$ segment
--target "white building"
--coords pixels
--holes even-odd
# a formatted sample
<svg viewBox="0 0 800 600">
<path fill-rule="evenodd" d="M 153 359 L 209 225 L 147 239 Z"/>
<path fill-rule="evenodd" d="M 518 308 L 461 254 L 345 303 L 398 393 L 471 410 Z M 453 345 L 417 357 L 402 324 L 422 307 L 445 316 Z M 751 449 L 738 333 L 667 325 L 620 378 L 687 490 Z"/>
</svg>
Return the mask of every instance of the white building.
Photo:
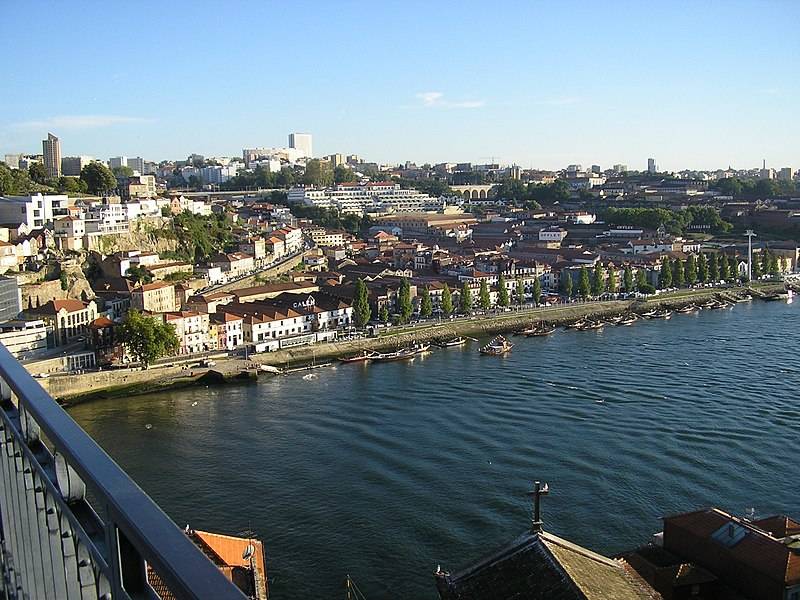
<svg viewBox="0 0 800 600">
<path fill-rule="evenodd" d="M 128 233 L 130 229 L 130 224 L 128 216 L 129 206 L 125 204 L 115 203 L 98 202 L 90 205 L 88 209 L 85 224 L 86 233 L 90 235 L 95 234 L 103 235 Z"/>
<path fill-rule="evenodd" d="M 200 171 L 200 175 L 204 183 L 211 184 L 218 184 L 225 183 L 237 174 L 238 168 L 238 163 L 234 163 L 230 166 L 211 166 L 203 167 Z"/>
<path fill-rule="evenodd" d="M 31 196 L 14 196 L 0 197 L 0 222 L 17 224 L 22 222 L 31 229 L 41 228 L 53 221 L 54 217 L 67 216 L 70 202 L 68 195 L 43 195 L 39 193 Z"/>
<path fill-rule="evenodd" d="M 43 320 L 13 320 L 0 324 L 0 341 L 14 357 L 20 360 L 36 358 L 47 350 L 47 340 L 48 328 Z"/>
<path fill-rule="evenodd" d="M 384 182 L 382 183 L 352 184 L 339 184 L 329 188 L 295 187 L 288 192 L 288 202 L 292 204 L 301 203 L 306 205 L 338 210 L 343 213 L 362 215 L 366 213 L 387 213 L 437 211 L 443 209 L 445 205 L 444 198 L 436 198 L 412 189 L 402 189 L 399 184 Z"/>
<path fill-rule="evenodd" d="M 288 137 L 289 147 L 293 149 L 300 150 L 303 154 L 303 156 L 311 158 L 313 156 L 312 135 L 308 133 L 290 133 Z"/>
<path fill-rule="evenodd" d="M 178 312 L 171 312 L 164 314 L 164 323 L 174 326 L 180 345 L 179 354 L 191 354 L 206 351 L 210 349 L 209 337 L 209 315 L 204 313 L 199 313 L 191 311 L 182 311 Z"/>
<path fill-rule="evenodd" d="M 561 243 L 567 235 L 567 231 L 557 226 L 543 228 L 539 232 L 539 241 L 544 242 L 554 242 Z"/>
<path fill-rule="evenodd" d="M 54 236 L 58 247 L 63 250 L 73 250 L 78 251 L 83 248 L 83 238 L 86 232 L 86 224 L 83 216 L 66 216 L 54 220 Z"/>
</svg>

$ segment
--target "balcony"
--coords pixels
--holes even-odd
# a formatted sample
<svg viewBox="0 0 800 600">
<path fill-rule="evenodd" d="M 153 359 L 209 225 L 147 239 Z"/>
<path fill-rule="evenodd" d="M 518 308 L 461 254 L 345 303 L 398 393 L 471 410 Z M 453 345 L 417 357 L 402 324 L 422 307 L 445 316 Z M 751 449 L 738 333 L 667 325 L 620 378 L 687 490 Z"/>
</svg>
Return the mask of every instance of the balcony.
<svg viewBox="0 0 800 600">
<path fill-rule="evenodd" d="M 109 456 L 55 402 L 0 343 L 0 568 L 0 598 L 21 599 L 125 599 L 156 598 L 241 600 L 245 597 Z"/>
</svg>

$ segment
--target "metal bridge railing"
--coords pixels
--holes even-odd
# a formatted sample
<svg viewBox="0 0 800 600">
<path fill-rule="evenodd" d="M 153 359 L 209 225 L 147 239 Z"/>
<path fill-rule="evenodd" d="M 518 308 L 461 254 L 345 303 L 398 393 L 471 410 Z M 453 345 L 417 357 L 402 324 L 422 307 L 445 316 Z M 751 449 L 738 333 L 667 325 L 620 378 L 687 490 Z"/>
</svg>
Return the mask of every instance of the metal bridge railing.
<svg viewBox="0 0 800 600">
<path fill-rule="evenodd" d="M 0 575 L 0 598 L 40 600 L 155 598 L 241 600 L 244 596 L 109 456 L 77 424 L 28 373 L 20 363 L 0 343 Z M 92 506 L 87 500 L 87 486 L 91 490 Z M 162 595 L 154 592 L 155 579 Z"/>
</svg>

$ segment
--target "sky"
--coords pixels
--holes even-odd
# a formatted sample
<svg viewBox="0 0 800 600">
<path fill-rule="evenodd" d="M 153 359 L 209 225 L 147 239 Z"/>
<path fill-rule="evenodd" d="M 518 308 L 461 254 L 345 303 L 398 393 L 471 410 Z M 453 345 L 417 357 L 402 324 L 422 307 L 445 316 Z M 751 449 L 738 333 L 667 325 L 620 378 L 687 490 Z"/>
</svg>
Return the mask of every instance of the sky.
<svg viewBox="0 0 800 600">
<path fill-rule="evenodd" d="M 379 162 L 497 162 L 552 170 L 574 163 L 644 169 L 649 156 L 664 170 L 757 167 L 765 158 L 769 167 L 800 166 L 800 34 L 800 0 L 605 1 L 439 2 L 393 1 L 204 2 L 57 2 L 1 0 L 0 49 L 5 59 L 0 79 L 0 153 L 41 153 L 41 141 L 49 131 L 62 138 L 62 155 L 141 156 L 149 160 L 182 159 L 194 152 L 208 156 L 241 156 L 242 147 L 286 146 L 289 131 L 312 132 L 315 156 L 340 152 Z"/>
</svg>

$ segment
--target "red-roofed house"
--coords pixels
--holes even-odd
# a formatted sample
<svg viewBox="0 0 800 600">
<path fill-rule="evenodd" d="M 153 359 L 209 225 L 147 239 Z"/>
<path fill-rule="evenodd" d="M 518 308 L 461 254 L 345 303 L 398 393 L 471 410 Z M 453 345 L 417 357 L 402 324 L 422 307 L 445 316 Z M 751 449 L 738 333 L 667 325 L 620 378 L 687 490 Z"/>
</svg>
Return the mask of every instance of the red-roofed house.
<svg viewBox="0 0 800 600">
<path fill-rule="evenodd" d="M 209 315 L 207 314 L 190 311 L 167 312 L 163 316 L 165 324 L 172 325 L 175 329 L 180 345 L 179 354 L 189 354 L 207 351 L 211 349 L 209 339 Z"/>
<path fill-rule="evenodd" d="M 39 307 L 30 309 L 26 312 L 41 318 L 53 326 L 55 333 L 55 340 L 57 344 L 66 344 L 87 333 L 87 326 L 98 317 L 97 308 L 95 301 L 84 302 L 71 299 L 61 299 L 59 300 L 52 300 Z"/>
</svg>

